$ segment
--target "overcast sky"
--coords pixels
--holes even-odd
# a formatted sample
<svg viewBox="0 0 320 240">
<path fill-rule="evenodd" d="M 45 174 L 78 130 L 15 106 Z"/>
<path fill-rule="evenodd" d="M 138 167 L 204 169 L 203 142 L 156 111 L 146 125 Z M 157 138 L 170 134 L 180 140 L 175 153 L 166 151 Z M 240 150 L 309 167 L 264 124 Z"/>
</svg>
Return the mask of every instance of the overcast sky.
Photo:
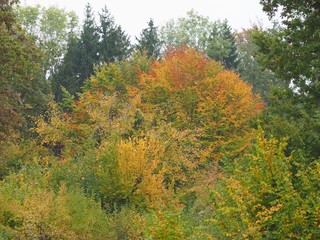
<svg viewBox="0 0 320 240">
<path fill-rule="evenodd" d="M 270 25 L 266 14 L 262 12 L 262 8 L 258 0 L 160 0 L 156 1 L 148 0 L 20 0 L 21 5 L 32 5 L 39 4 L 47 6 L 52 5 L 65 8 L 67 10 L 74 10 L 83 20 L 85 4 L 89 2 L 95 12 L 100 12 L 103 7 L 106 6 L 114 18 L 116 23 L 120 25 L 126 33 L 130 35 L 132 40 L 135 36 L 139 36 L 142 29 L 147 28 L 147 23 L 151 17 L 156 25 L 160 26 L 170 19 L 186 16 L 186 12 L 192 9 L 196 10 L 200 15 L 207 16 L 213 21 L 227 19 L 232 28 L 238 30 L 250 27 L 253 23 L 262 22 L 264 27 Z"/>
</svg>

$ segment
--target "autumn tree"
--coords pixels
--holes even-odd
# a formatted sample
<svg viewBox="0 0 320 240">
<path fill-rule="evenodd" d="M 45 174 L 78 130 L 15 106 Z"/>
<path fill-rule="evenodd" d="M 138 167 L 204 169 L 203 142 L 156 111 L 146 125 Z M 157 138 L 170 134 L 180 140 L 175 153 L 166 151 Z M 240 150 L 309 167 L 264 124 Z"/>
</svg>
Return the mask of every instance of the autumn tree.
<svg viewBox="0 0 320 240">
<path fill-rule="evenodd" d="M 80 182 L 85 192 L 98 197 L 108 211 L 116 211 L 115 207 L 134 206 L 144 210 L 149 209 L 159 210 L 174 204 L 180 209 L 184 207 L 179 202 L 179 197 L 187 186 L 193 183 L 195 176 L 193 170 L 203 164 L 209 167 L 225 158 L 231 160 L 250 145 L 252 136 L 249 120 L 259 113 L 262 102 L 252 94 L 248 85 L 239 79 L 235 73 L 224 71 L 222 65 L 189 48 L 171 50 L 163 59 L 150 65 L 150 59 L 142 55 L 133 60 L 122 61 L 128 63 L 120 63 L 105 64 L 96 69 L 96 74 L 87 81 L 78 100 L 72 104 L 68 101 L 62 102 L 63 106 L 69 112 L 63 113 L 56 107 L 51 110 L 46 118 L 40 118 L 36 130 L 40 143 L 48 148 L 59 162 L 63 162 L 62 172 L 55 181 Z M 81 162 L 81 168 L 75 163 L 75 159 Z M 71 176 L 64 171 L 72 171 Z"/>
<path fill-rule="evenodd" d="M 213 226 L 212 231 L 213 236 L 226 239 L 245 238 L 263 239 L 267 238 L 278 239 L 317 239 L 320 233 L 317 224 L 319 220 L 319 214 L 317 213 L 319 206 L 319 198 L 317 193 L 320 189 L 316 182 L 319 177 L 319 164 L 312 165 L 296 174 L 293 174 L 291 170 L 292 166 L 302 161 L 297 159 L 303 157 L 297 153 L 290 156 L 285 156 L 285 151 L 286 143 L 285 138 L 279 141 L 273 138 L 269 140 L 265 139 L 264 133 L 261 129 L 257 132 L 257 136 L 251 152 L 240 157 L 236 162 L 229 174 L 221 177 L 213 183 L 212 196 L 213 200 L 211 222 Z"/>
<path fill-rule="evenodd" d="M 223 67 L 218 63 L 197 52 L 191 48 L 182 48 L 168 52 L 164 59 L 155 63 L 150 73 L 142 76 L 141 85 L 145 87 L 143 98 L 147 107 L 161 109 L 161 115 L 156 118 L 162 119 L 167 122 L 172 122 L 177 128 L 182 129 L 189 128 L 196 129 L 203 144 L 214 152 L 219 153 L 220 157 L 214 154 L 219 160 L 222 153 L 230 153 L 234 150 L 241 151 L 245 146 L 244 141 L 250 141 L 249 133 L 250 129 L 248 120 L 259 112 L 263 105 L 258 98 L 251 93 L 251 87 L 239 79 L 238 75 L 232 72 L 223 70 Z"/>
</svg>

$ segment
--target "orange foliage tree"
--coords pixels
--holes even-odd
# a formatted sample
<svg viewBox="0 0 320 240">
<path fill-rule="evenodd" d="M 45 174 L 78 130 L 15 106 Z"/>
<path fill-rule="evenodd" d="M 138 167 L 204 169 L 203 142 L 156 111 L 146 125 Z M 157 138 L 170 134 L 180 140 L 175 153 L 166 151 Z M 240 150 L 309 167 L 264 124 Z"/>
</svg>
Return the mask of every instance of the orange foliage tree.
<svg viewBox="0 0 320 240">
<path fill-rule="evenodd" d="M 180 48 L 169 51 L 162 60 L 153 64 L 150 73 L 141 74 L 140 83 L 143 88 L 141 92 L 144 105 L 143 107 L 146 112 L 158 112 L 157 119 L 163 119 L 166 123 L 170 122 L 179 129 L 193 129 L 207 151 L 207 157 L 219 160 L 223 156 L 234 156 L 240 152 L 250 143 L 252 129 L 249 124 L 251 119 L 261 111 L 263 104 L 259 97 L 251 92 L 251 86 L 239 79 L 239 75 L 233 72 L 224 70 L 220 63 L 208 59 L 205 55 L 198 52 L 191 48 Z"/>
<path fill-rule="evenodd" d="M 218 63 L 191 48 L 169 50 L 162 60 L 150 64 L 143 56 L 131 62 L 104 65 L 88 80 L 83 93 L 66 114 L 55 109 L 47 118 L 40 119 L 36 130 L 43 145 L 47 145 L 57 152 L 55 154 L 61 163 L 61 171 L 68 171 L 64 175 L 69 176 L 72 171 L 75 179 L 69 181 L 77 181 L 84 185 L 84 190 L 100 197 L 104 206 L 132 204 L 144 208 L 162 208 L 170 203 L 179 205 L 179 196 L 180 190 L 195 183 L 197 168 L 203 164 L 217 163 L 225 157 L 232 159 L 251 143 L 252 129 L 249 122 L 261 109 L 263 105 L 258 96 L 251 93 L 251 86 L 240 80 L 237 74 L 226 70 Z M 144 72 L 139 66 L 148 66 Z"/>
</svg>

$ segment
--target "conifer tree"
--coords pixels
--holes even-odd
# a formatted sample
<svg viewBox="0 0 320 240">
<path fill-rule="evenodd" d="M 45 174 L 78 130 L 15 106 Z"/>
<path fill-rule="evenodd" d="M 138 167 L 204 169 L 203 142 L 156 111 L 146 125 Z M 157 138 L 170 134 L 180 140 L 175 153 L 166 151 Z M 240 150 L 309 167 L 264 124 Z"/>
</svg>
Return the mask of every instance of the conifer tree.
<svg viewBox="0 0 320 240">
<path fill-rule="evenodd" d="M 154 24 L 153 20 L 151 18 L 148 23 L 148 28 L 143 29 L 141 33 L 139 38 L 135 37 L 138 43 L 136 45 L 136 49 L 140 51 L 146 51 L 148 57 L 155 57 L 157 60 L 160 56 L 161 42 L 158 36 L 158 29 Z"/>
<path fill-rule="evenodd" d="M 69 36 L 66 55 L 64 57 L 63 62 L 57 69 L 53 75 L 51 81 L 52 87 L 52 91 L 54 95 L 56 101 L 59 102 L 62 100 L 63 91 L 62 90 L 62 86 L 68 92 L 74 96 L 77 92 L 79 84 L 79 71 L 80 73 L 79 64 L 80 60 L 79 59 L 79 54 L 78 50 L 79 38 L 75 34 L 71 33 Z"/>
<path fill-rule="evenodd" d="M 53 76 L 52 81 L 52 86 L 54 95 L 56 101 L 62 101 L 62 87 L 64 87 L 69 94 L 75 95 L 80 92 L 83 85 L 86 79 L 93 73 L 94 69 L 94 65 L 99 63 L 99 35 L 98 28 L 96 25 L 93 12 L 90 4 L 86 4 L 85 18 L 81 33 L 79 39 L 76 34 L 72 32 L 69 33 L 69 38 L 67 47 L 67 51 L 61 65 L 57 69 Z"/>
<path fill-rule="evenodd" d="M 113 62 L 116 60 L 120 60 L 124 59 L 129 56 L 130 50 L 130 43 L 129 38 L 119 25 L 116 25 L 113 18 L 106 7 L 104 7 L 100 16 L 100 26 L 99 30 L 100 36 L 99 53 L 100 61 L 105 62 Z"/>
<path fill-rule="evenodd" d="M 77 91 L 80 91 L 82 86 L 84 82 L 93 72 L 94 64 L 97 64 L 99 60 L 99 54 L 98 56 L 99 51 L 98 46 L 99 48 L 99 31 L 95 21 L 94 14 L 90 5 L 91 4 L 86 4 L 86 10 L 84 23 L 80 37 L 78 45 L 79 57 L 79 71 Z"/>
<path fill-rule="evenodd" d="M 228 24 L 227 20 L 221 22 L 218 21 L 214 23 L 210 36 L 208 40 L 208 44 L 207 53 L 209 57 L 217 61 L 220 61 L 226 68 L 231 69 L 236 69 L 237 65 L 237 56 L 238 58 L 237 51 L 236 42 L 231 30 L 231 28 Z"/>
</svg>

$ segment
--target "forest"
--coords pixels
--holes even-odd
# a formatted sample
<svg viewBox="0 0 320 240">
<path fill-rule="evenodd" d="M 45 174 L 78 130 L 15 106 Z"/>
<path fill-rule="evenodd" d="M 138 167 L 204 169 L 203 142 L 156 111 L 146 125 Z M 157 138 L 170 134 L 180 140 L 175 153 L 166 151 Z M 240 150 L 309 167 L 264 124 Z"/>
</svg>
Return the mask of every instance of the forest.
<svg viewBox="0 0 320 240">
<path fill-rule="evenodd" d="M 24 6 L 17 0 L 0 0 L 0 239 L 78 240 L 97 239 L 201 240 L 224 239 L 320 239 L 320 3 L 316 0 L 260 0 L 261 8 L 274 22 L 272 27 L 266 28 L 254 23 L 249 29 L 233 30 L 226 19 L 213 21 L 191 9 L 183 18 L 171 19 L 159 27 L 151 17 L 140 35 L 131 40 L 106 7 L 96 14 L 88 3 L 85 8 L 82 22 L 74 12 L 58 7 Z"/>
</svg>

